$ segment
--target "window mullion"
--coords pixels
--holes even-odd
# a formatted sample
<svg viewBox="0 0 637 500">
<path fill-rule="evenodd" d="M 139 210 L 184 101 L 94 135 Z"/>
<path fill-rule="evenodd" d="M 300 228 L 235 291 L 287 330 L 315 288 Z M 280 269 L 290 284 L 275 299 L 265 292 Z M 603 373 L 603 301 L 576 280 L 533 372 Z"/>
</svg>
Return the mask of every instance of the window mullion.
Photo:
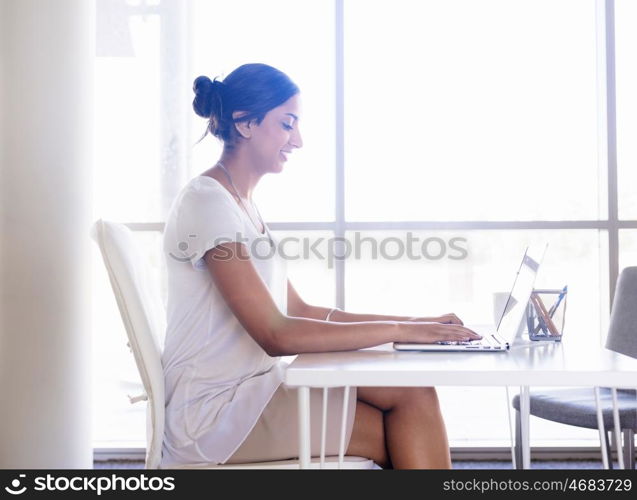
<svg viewBox="0 0 637 500">
<path fill-rule="evenodd" d="M 598 80 L 598 93 L 599 111 L 598 115 L 599 159 L 600 173 L 606 172 L 606 179 L 600 179 L 607 189 L 608 217 L 608 239 L 609 251 L 608 255 L 609 305 L 612 305 L 617 277 L 619 272 L 618 207 L 617 162 L 616 111 L 615 53 L 614 0 L 597 0 L 597 13 L 596 20 L 597 24 Z"/>
<path fill-rule="evenodd" d="M 335 235 L 338 244 L 336 255 L 344 255 L 345 219 L 344 205 L 345 201 L 344 178 L 345 165 L 344 156 L 344 73 L 345 69 L 344 62 L 344 11 L 343 0 L 335 0 L 335 117 L 336 121 L 335 126 L 335 218 L 336 222 Z M 345 263 L 343 259 L 336 258 L 335 262 L 336 296 L 336 307 L 345 308 Z"/>
</svg>

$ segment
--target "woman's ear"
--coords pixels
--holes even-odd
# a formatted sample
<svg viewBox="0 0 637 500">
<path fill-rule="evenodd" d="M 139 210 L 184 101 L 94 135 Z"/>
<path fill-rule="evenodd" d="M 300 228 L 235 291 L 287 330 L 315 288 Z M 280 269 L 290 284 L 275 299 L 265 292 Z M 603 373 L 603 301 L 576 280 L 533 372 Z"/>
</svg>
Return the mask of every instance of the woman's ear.
<svg viewBox="0 0 637 500">
<path fill-rule="evenodd" d="M 241 118 L 249 114 L 245 111 L 235 111 L 232 115 L 234 121 L 235 121 L 234 125 L 239 135 L 245 139 L 249 139 L 252 135 L 251 124 L 251 120 L 245 121 L 241 121 L 237 122 L 236 120 Z"/>
</svg>

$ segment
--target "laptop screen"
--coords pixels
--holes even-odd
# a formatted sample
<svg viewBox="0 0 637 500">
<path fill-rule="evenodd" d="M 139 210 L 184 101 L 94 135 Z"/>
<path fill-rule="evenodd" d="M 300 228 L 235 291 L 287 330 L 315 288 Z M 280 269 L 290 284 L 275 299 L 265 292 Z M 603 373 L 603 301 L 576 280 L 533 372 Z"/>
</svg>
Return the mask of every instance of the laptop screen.
<svg viewBox="0 0 637 500">
<path fill-rule="evenodd" d="M 533 245 L 528 247 L 523 258 L 514 282 L 513 288 L 504 309 L 497 328 L 498 333 L 507 340 L 512 340 L 516 333 L 524 317 L 526 308 L 532 292 L 539 267 L 543 259 L 547 245 Z"/>
</svg>

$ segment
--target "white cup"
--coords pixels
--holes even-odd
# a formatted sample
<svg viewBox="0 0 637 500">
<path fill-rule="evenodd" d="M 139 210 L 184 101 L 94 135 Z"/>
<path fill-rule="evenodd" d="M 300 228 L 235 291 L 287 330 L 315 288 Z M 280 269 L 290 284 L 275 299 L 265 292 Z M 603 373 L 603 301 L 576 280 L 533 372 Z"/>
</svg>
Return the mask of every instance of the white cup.
<svg viewBox="0 0 637 500">
<path fill-rule="evenodd" d="M 493 292 L 493 312 L 494 324 L 498 324 L 503 313 L 508 298 L 511 292 Z"/>
<path fill-rule="evenodd" d="M 497 326 L 499 323 L 501 318 L 509 296 L 511 292 L 495 292 L 493 295 L 493 304 L 494 324 Z M 516 337 L 520 337 L 526 330 L 526 314 L 521 321 L 516 333 Z"/>
</svg>

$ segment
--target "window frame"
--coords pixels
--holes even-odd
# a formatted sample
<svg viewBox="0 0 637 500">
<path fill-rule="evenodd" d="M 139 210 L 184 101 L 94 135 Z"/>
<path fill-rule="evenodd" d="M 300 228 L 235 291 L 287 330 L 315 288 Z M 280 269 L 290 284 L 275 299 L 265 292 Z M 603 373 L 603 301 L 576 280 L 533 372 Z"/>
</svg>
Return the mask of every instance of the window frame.
<svg viewBox="0 0 637 500">
<path fill-rule="evenodd" d="M 316 230 L 332 230 L 337 241 L 344 241 L 346 231 L 367 230 L 426 230 L 445 229 L 470 230 L 509 229 L 513 230 L 536 229 L 597 229 L 608 233 L 609 246 L 608 251 L 609 307 L 612 303 L 619 269 L 619 229 L 637 228 L 637 220 L 618 220 L 617 148 L 615 65 L 614 0 L 596 0 L 597 11 L 596 22 L 597 31 L 598 85 L 598 164 L 601 181 L 600 190 L 605 186 L 608 203 L 608 215 L 606 219 L 590 220 L 532 221 L 402 221 L 368 222 L 348 221 L 345 217 L 345 204 L 344 91 L 345 82 L 344 43 L 344 4 L 345 0 L 335 0 L 335 107 L 336 111 L 334 132 L 336 137 L 335 160 L 335 220 L 318 222 L 272 222 L 268 224 L 273 231 Z M 335 263 L 336 273 L 335 294 L 337 307 L 345 308 L 345 261 L 338 258 Z M 142 230 L 163 231 L 164 223 L 128 222 L 127 226 L 136 231 Z M 166 36 L 165 44 L 175 44 L 186 37 L 180 35 L 180 29 L 173 29 Z M 167 14 L 180 10 L 173 0 L 163 0 L 167 4 L 172 4 Z M 171 100 L 170 95 L 165 95 L 163 104 Z M 170 60 L 162 67 L 171 68 Z M 176 16 L 171 18 L 181 20 L 184 16 Z M 166 165 L 177 169 L 181 165 Z M 162 60 L 166 55 L 162 51 Z M 174 92 L 182 92 L 181 88 Z"/>
<path fill-rule="evenodd" d="M 599 193 L 608 200 L 608 218 L 596 220 L 580 220 L 492 221 L 474 220 L 443 222 L 433 220 L 409 221 L 363 222 L 345 219 L 345 152 L 344 139 L 345 131 L 344 108 L 345 72 L 344 47 L 344 5 L 347 0 L 333 0 L 335 7 L 334 29 L 335 43 L 334 61 L 335 65 L 335 128 L 335 173 L 334 220 L 311 222 L 268 222 L 273 231 L 330 230 L 337 241 L 344 242 L 347 231 L 368 230 L 436 230 L 441 229 L 476 230 L 595 229 L 608 234 L 608 261 L 605 267 L 609 284 L 607 305 L 612 305 L 619 268 L 619 232 L 623 229 L 637 229 L 637 220 L 619 220 L 618 215 L 617 141 L 615 67 L 614 0 L 596 0 L 596 28 L 598 108 L 597 114 Z M 168 86 L 162 86 L 160 106 L 178 117 L 185 117 L 187 112 L 185 94 L 189 89 L 185 80 L 189 67 L 189 55 L 193 41 L 188 29 L 188 3 L 181 0 L 162 0 L 156 8 L 161 16 L 161 60 L 162 74 L 183 74 Z M 162 184 L 165 193 L 175 193 L 176 188 L 190 172 L 188 146 L 194 139 L 185 119 L 180 118 L 176 129 L 171 117 L 160 124 L 163 150 L 172 137 L 176 150 L 161 156 Z M 345 281 L 346 263 L 342 258 L 334 261 L 335 281 L 335 306 L 347 309 L 345 301 Z M 124 223 L 133 231 L 164 231 L 164 222 L 129 221 Z M 602 342 L 602 325 L 598 325 Z M 162 119 L 171 115 L 163 112 Z M 171 51 L 162 49 L 171 46 Z"/>
</svg>

